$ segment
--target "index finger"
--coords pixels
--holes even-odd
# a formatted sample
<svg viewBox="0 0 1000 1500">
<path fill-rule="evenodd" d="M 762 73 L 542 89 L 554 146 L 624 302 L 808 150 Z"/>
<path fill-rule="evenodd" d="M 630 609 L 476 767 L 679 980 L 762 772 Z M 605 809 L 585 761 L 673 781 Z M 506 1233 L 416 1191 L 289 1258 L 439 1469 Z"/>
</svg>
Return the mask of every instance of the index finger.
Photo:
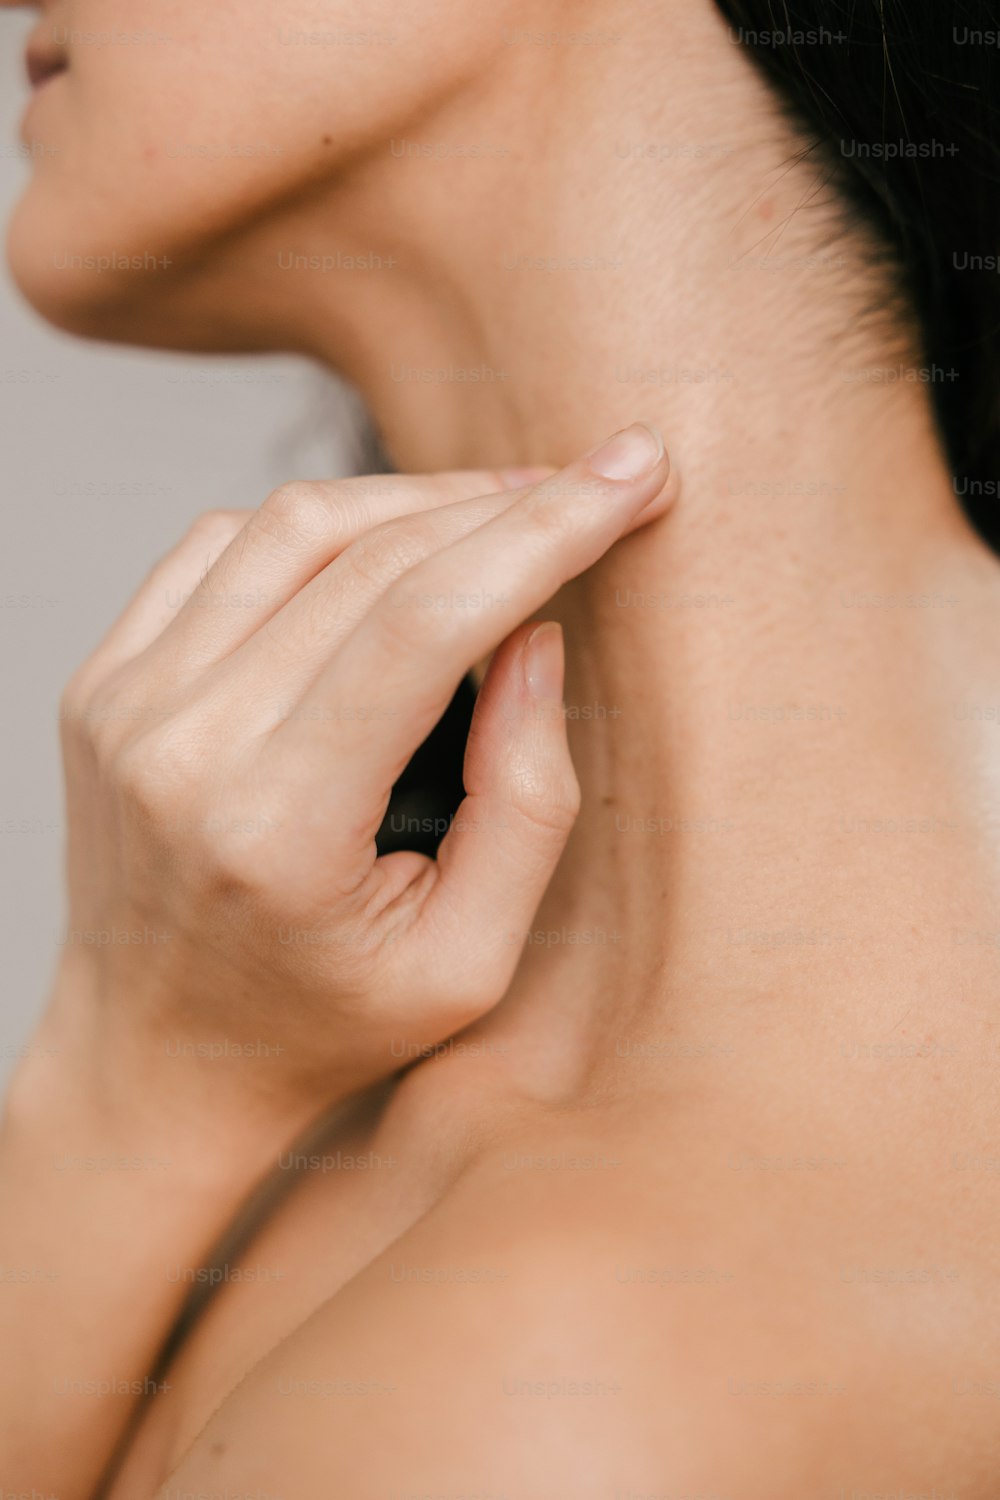
<svg viewBox="0 0 1000 1500">
<path fill-rule="evenodd" d="M 408 571 L 394 583 L 309 689 L 295 718 L 276 730 L 276 746 L 299 771 L 311 758 L 328 767 L 332 748 L 337 754 L 337 775 L 324 778 L 338 806 L 330 805 L 331 831 L 348 829 L 350 838 L 380 818 L 390 787 L 443 712 L 461 676 L 555 594 L 562 585 L 595 562 L 628 528 L 667 511 L 675 491 L 661 437 L 638 423 L 580 461 L 530 489 L 507 510 Z M 336 745 L 317 727 L 336 724 Z M 355 706 L 365 702 L 366 712 L 359 716 Z M 316 782 L 310 782 L 314 811 Z"/>
<path fill-rule="evenodd" d="M 297 481 L 281 486 L 269 496 L 199 580 L 157 642 L 157 649 L 169 653 L 175 670 L 192 674 L 224 659 L 246 642 L 304 587 L 362 534 L 387 520 L 494 493 L 527 482 L 513 471 L 469 470 L 418 476 L 390 474 L 351 477 L 328 481 Z"/>
</svg>

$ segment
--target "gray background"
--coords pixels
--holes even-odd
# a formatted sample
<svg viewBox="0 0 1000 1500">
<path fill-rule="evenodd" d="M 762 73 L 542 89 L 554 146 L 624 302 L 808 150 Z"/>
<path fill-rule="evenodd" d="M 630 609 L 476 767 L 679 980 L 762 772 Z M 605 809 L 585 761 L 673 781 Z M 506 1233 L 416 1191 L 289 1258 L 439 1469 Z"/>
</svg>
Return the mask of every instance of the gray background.
<svg viewBox="0 0 1000 1500">
<path fill-rule="evenodd" d="M 0 445 L 5 523 L 0 551 L 0 667 L 5 705 L 0 813 L 0 863 L 4 880 L 4 979 L 0 1011 L 0 1081 L 10 1073 L 46 994 L 64 921 L 61 869 L 61 789 L 55 719 L 61 685 L 118 613 L 154 560 L 175 544 L 194 515 L 217 506 L 254 506 L 281 480 L 346 472 L 356 447 L 351 441 L 353 412 L 342 391 L 313 367 L 294 359 L 190 359 L 81 343 L 53 331 L 21 302 L 4 269 L 0 269 Z M 22 74 L 23 41 L 35 17 L 25 11 L 0 14 L 0 221 L 5 222 L 30 167 L 17 155 L 17 123 L 27 97 Z M 11 601 L 26 594 L 33 600 L 28 606 Z"/>
</svg>

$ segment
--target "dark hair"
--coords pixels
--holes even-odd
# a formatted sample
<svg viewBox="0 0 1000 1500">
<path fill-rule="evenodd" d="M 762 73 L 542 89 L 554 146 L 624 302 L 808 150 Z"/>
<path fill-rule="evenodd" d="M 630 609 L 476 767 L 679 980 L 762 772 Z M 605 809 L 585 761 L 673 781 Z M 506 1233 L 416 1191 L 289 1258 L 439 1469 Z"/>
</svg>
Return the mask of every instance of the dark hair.
<svg viewBox="0 0 1000 1500">
<path fill-rule="evenodd" d="M 928 386 L 957 492 L 971 521 L 993 546 L 1000 547 L 1000 10 L 985 0 L 716 0 L 734 41 L 747 48 L 812 153 L 895 266 L 899 292 L 915 317 L 923 359 L 933 374 Z"/>
</svg>

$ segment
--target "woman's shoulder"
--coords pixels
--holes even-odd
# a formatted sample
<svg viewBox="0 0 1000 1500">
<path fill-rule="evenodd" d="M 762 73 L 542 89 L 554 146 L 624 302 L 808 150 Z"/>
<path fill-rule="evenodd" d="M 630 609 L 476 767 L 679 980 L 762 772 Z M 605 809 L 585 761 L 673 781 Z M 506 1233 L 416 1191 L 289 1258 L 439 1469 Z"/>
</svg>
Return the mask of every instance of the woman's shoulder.
<svg viewBox="0 0 1000 1500">
<path fill-rule="evenodd" d="M 170 1480 L 170 1491 L 252 1489 L 268 1494 L 341 1494 L 374 1499 L 404 1493 L 497 1499 L 537 1493 L 611 1496 L 642 1476 L 640 1488 L 653 1490 L 656 1474 L 684 1472 L 694 1408 L 686 1398 L 685 1347 L 690 1338 L 621 1278 L 633 1262 L 647 1264 L 652 1250 L 609 1203 L 598 1176 L 622 1170 L 610 1159 L 598 1166 L 599 1148 L 582 1140 L 551 1153 L 502 1149 L 467 1174 L 435 1207 L 261 1360 L 221 1406 Z M 692 1449 L 687 1474 L 693 1480 L 696 1455 Z"/>
<path fill-rule="evenodd" d="M 885 1181 L 861 1151 L 849 1121 L 773 1107 L 766 1118 L 743 1109 L 737 1084 L 709 1100 L 677 1086 L 585 1108 L 522 1111 L 473 1150 L 465 1139 L 438 1181 L 430 1143 L 448 1133 L 413 1134 L 402 1117 L 359 1158 L 338 1149 L 312 1176 L 311 1199 L 255 1247 L 254 1264 L 283 1269 L 280 1285 L 231 1287 L 198 1357 L 225 1364 L 196 1417 L 182 1419 L 170 1488 L 306 1494 L 317 1475 L 329 1491 L 373 1498 L 406 1493 L 464 1496 L 663 1494 L 665 1474 L 682 1494 L 819 1493 L 841 1451 L 861 1464 L 842 1481 L 881 1477 L 888 1455 L 917 1453 L 900 1472 L 919 1491 L 948 1456 L 951 1490 L 976 1499 L 975 1464 L 1000 1462 L 984 1386 L 1000 1348 L 980 1336 L 992 1258 L 956 1246 L 947 1221 L 896 1178 L 889 1213 Z M 933 1409 L 934 1452 L 921 1453 L 912 1416 Z M 221 1353 L 241 1346 L 240 1371 Z M 261 1336 L 265 1302 L 271 1334 Z M 459 1111 L 449 1134 L 462 1136 Z"/>
<path fill-rule="evenodd" d="M 747 1202 L 719 1202 L 713 1183 L 695 1179 L 671 1201 L 661 1175 L 582 1132 L 579 1124 L 545 1151 L 505 1147 L 492 1151 L 421 1219 L 262 1359 L 222 1404 L 171 1478 L 169 1491 L 242 1490 L 273 1495 L 343 1494 L 370 1500 L 402 1493 L 458 1497 L 676 1495 L 736 1495 L 743 1500 L 772 1500 L 776 1494 L 819 1493 L 832 1479 L 888 1478 L 892 1459 L 912 1489 L 922 1474 L 950 1473 L 952 1491 L 978 1497 L 974 1477 L 990 1437 L 963 1429 L 968 1457 L 948 1438 L 956 1406 L 941 1397 L 929 1449 L 914 1430 L 913 1413 L 931 1395 L 929 1369 L 941 1340 L 920 1336 L 904 1363 L 888 1319 L 870 1314 L 871 1291 L 829 1280 L 836 1258 L 806 1250 L 786 1223 L 748 1214 Z"/>
</svg>

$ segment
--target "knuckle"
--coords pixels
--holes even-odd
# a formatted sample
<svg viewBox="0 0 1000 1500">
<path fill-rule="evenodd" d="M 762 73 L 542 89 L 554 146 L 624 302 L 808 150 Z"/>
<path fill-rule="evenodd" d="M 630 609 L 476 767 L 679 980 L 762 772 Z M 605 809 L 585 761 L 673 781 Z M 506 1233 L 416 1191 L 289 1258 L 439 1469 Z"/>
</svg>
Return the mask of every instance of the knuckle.
<svg viewBox="0 0 1000 1500">
<path fill-rule="evenodd" d="M 473 972 L 457 987 L 453 981 L 452 990 L 453 1003 L 460 1007 L 466 1007 L 479 1014 L 492 1008 L 502 998 L 506 988 L 507 974 L 499 976 L 493 972 L 493 965 L 484 962 L 481 966 L 473 966 Z"/>
<path fill-rule="evenodd" d="M 109 773 L 116 792 L 128 810 L 144 818 L 158 819 L 184 805 L 190 805 L 193 790 L 196 786 L 198 757 L 192 745 L 176 732 L 173 726 L 159 726 L 139 733 L 118 744 L 109 762 Z"/>
<path fill-rule="evenodd" d="M 385 595 L 385 606 L 380 613 L 380 629 L 387 648 L 398 657 L 426 657 L 429 653 L 445 651 L 465 637 L 468 629 L 468 611 L 464 614 L 446 600 L 440 601 L 432 589 L 425 589 L 418 583 L 406 583 L 404 578 L 393 584 Z"/>
<path fill-rule="evenodd" d="M 206 864 L 215 885 L 229 892 L 238 891 L 259 898 L 270 890 L 276 845 L 280 838 L 280 822 L 262 809 L 233 807 L 223 810 L 217 809 L 198 820 L 197 831 L 207 855 Z"/>
<path fill-rule="evenodd" d="M 112 673 L 111 678 L 98 678 L 93 671 L 91 661 L 87 661 L 74 673 L 63 692 L 59 708 L 62 737 L 76 746 L 87 746 L 99 762 L 113 751 L 121 736 L 123 725 L 135 717 L 136 707 L 122 691 L 123 672 Z"/>
<path fill-rule="evenodd" d="M 164 715 L 149 698 L 149 685 L 137 663 L 124 663 L 106 676 L 89 691 L 81 715 L 88 737 L 101 759 L 113 756 L 121 742 L 130 735 L 155 725 Z"/>
<path fill-rule="evenodd" d="M 539 832 L 566 838 L 580 811 L 581 793 L 578 781 L 574 773 L 558 775 L 546 774 L 536 770 L 522 769 L 513 775 L 509 784 L 509 795 L 512 808 L 520 819 Z"/>
<path fill-rule="evenodd" d="M 269 495 L 254 517 L 254 526 L 284 546 L 297 547 L 319 541 L 337 543 L 345 540 L 350 531 L 350 517 L 347 510 L 332 502 L 328 488 L 318 483 L 309 481 L 291 481 L 281 485 Z"/>
<path fill-rule="evenodd" d="M 119 746 L 110 763 L 109 771 L 116 793 L 126 806 L 149 814 L 160 806 L 164 789 L 162 759 L 160 752 L 153 744 L 152 737 L 144 735 L 127 741 Z"/>
<path fill-rule="evenodd" d="M 434 991 L 442 1014 L 441 1032 L 447 1032 L 490 1010 L 501 1000 L 509 982 L 509 974 L 495 972 L 496 965 L 482 955 L 480 961 L 470 965 L 460 978 L 450 971 L 442 975 Z"/>
<path fill-rule="evenodd" d="M 433 545 L 433 535 L 430 527 L 415 520 L 409 519 L 389 522 L 375 528 L 356 541 L 344 554 L 344 559 L 364 584 L 382 587 L 408 572 L 427 556 Z"/>
</svg>

